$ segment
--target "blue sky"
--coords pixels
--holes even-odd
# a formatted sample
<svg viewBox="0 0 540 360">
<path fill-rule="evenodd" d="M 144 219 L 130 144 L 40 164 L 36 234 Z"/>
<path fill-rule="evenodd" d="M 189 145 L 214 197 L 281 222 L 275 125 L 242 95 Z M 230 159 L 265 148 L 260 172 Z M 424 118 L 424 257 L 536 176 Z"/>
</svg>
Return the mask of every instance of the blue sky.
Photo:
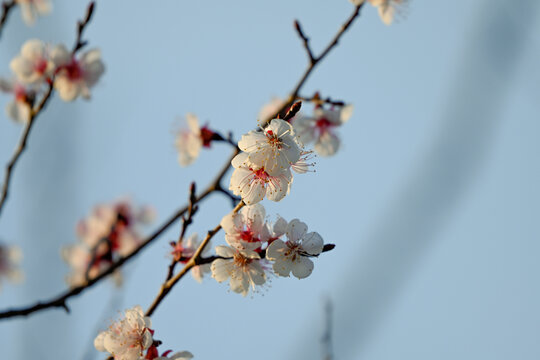
<svg viewBox="0 0 540 360">
<path fill-rule="evenodd" d="M 371 6 L 304 86 L 304 95 L 317 92 L 355 104 L 354 115 L 341 131 L 344 146 L 335 158 L 317 158 L 317 173 L 297 176 L 290 195 L 277 204 L 264 201 L 268 213 L 302 220 L 337 248 L 316 260 L 314 273 L 306 280 L 275 278 L 267 289 L 247 299 L 227 291 L 227 286 L 208 279 L 201 285 L 187 277 L 168 297 L 152 319 L 156 334 L 166 348 L 191 350 L 197 358 L 320 359 L 324 300 L 329 297 L 334 305 L 333 343 L 336 359 L 535 359 L 539 357 L 540 311 L 538 216 L 540 208 L 539 121 L 539 5 L 533 0 L 516 3 L 502 0 L 446 1 L 413 0 L 397 25 L 384 26 Z M 348 1 L 196 2 L 166 0 L 136 4 L 120 1 L 98 3 L 94 19 L 86 34 L 91 46 L 100 48 L 108 70 L 87 102 L 64 103 L 56 96 L 38 122 L 15 174 L 11 196 L 0 220 L 0 237 L 23 248 L 26 284 L 4 287 L 0 296 L 1 308 L 43 300 L 65 289 L 64 277 L 68 269 L 59 256 L 60 246 L 76 241 L 74 226 L 96 204 L 130 194 L 138 203 L 153 205 L 158 210 L 158 224 L 184 203 L 191 180 L 203 187 L 229 155 L 229 147 L 218 144 L 188 168 L 178 167 L 173 137 L 185 112 L 193 112 L 219 130 L 232 131 L 237 138 L 255 126 L 259 108 L 273 96 L 286 96 L 306 67 L 306 56 L 291 24 L 298 17 L 316 50 L 323 48 L 353 8 Z M 71 316 L 57 309 L 0 323 L 6 358 L 94 358 L 104 357 L 91 349 L 93 338 L 119 311 L 137 304 L 148 307 L 166 273 L 168 242 L 178 235 L 178 224 L 127 267 L 127 281 L 121 293 L 106 281 L 71 301 Z M 28 38 L 73 44 L 75 21 L 83 15 L 86 1 L 55 2 L 55 11 L 32 28 L 25 27 L 16 10 L 0 40 L 0 74 L 9 75 L 8 63 Z M 227 200 L 217 196 L 204 203 L 191 231 L 202 233 L 215 226 L 230 208 Z M 0 157 L 7 161 L 22 129 L 2 115 L 0 125 Z M 213 243 L 224 242 L 221 233 Z M 1 108 L 9 99 L 0 97 Z"/>
</svg>

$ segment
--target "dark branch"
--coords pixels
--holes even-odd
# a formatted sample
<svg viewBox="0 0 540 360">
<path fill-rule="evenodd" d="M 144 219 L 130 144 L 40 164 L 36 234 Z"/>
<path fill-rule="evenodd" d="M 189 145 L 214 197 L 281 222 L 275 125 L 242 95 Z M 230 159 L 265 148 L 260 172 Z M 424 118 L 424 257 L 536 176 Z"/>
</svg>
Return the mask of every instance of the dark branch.
<svg viewBox="0 0 540 360">
<path fill-rule="evenodd" d="M 309 44 L 309 39 L 304 33 L 300 24 L 298 20 L 295 20 L 294 25 L 297 32 L 299 36 L 303 42 L 304 47 L 307 53 L 310 63 L 314 63 L 315 62 L 315 58 Z"/>
<path fill-rule="evenodd" d="M 50 300 L 38 302 L 34 305 L 23 307 L 16 309 L 12 309 L 0 312 L 0 319 L 20 316 L 24 316 L 46 309 L 56 307 L 61 307 L 65 308 L 67 300 L 78 295 L 111 274 L 125 263 L 133 258 L 146 247 L 154 241 L 183 215 L 188 211 L 188 205 L 179 210 L 174 214 L 150 236 L 144 241 L 130 254 L 115 261 L 111 266 L 94 278 L 84 284 L 65 291 Z M 237 149 L 217 175 L 213 182 L 207 187 L 205 191 L 197 197 L 197 203 L 200 202 L 212 193 L 216 191 L 216 188 L 229 169 L 231 159 L 239 153 Z"/>
<path fill-rule="evenodd" d="M 2 30 L 6 23 L 11 10 L 16 6 L 16 4 L 15 0 L 10 0 L 12 1 L 6 1 L 2 2 L 2 12 L 0 16 L 0 36 L 1 38 Z"/>
</svg>

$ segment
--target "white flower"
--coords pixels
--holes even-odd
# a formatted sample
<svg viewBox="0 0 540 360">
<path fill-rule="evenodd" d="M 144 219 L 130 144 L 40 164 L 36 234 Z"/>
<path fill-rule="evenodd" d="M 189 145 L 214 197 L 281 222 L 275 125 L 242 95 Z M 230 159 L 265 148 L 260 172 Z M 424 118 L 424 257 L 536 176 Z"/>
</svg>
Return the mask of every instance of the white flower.
<svg viewBox="0 0 540 360">
<path fill-rule="evenodd" d="M 180 130 L 176 138 L 176 146 L 179 153 L 179 162 L 181 166 L 187 166 L 194 162 L 199 155 L 201 148 L 204 147 L 209 148 L 212 140 L 216 140 L 216 134 L 206 126 L 200 127 L 198 118 L 195 114 L 189 113 L 186 116 L 186 121 L 189 128 Z"/>
<path fill-rule="evenodd" d="M 229 188 L 235 195 L 239 195 L 246 204 L 250 205 L 260 202 L 265 196 L 270 200 L 275 201 L 279 201 L 285 197 L 289 192 L 293 180 L 292 173 L 288 167 L 275 175 L 269 174 L 265 167 L 257 167 L 249 162 L 249 154 L 245 153 L 240 153 L 231 161 L 232 165 L 235 169 L 232 175 Z"/>
<path fill-rule="evenodd" d="M 226 242 L 231 246 L 240 249 L 256 250 L 261 248 L 270 238 L 270 232 L 265 223 L 266 212 L 263 206 L 259 204 L 244 207 L 237 213 L 232 212 L 223 217 L 220 223 L 226 234 L 225 235 Z"/>
<path fill-rule="evenodd" d="M 260 262 L 260 257 L 256 252 L 249 250 L 241 250 L 226 246 L 216 246 L 216 255 L 231 259 L 218 259 L 213 262 L 211 267 L 212 271 L 212 277 L 216 279 L 220 283 L 230 278 L 229 285 L 231 290 L 244 296 L 248 294 L 250 287 L 255 291 L 255 286 L 264 284 L 266 280 L 266 274 Z"/>
<path fill-rule="evenodd" d="M 238 144 L 239 148 L 248 154 L 249 165 L 257 169 L 264 169 L 269 175 L 276 176 L 289 168 L 291 163 L 294 163 L 299 160 L 302 151 L 294 137 L 294 132 L 292 126 L 284 120 L 278 119 L 273 119 L 267 127 L 262 131 L 251 131 L 243 136 Z"/>
<path fill-rule="evenodd" d="M 3 277 L 12 283 L 17 283 L 21 282 L 24 278 L 22 271 L 19 268 L 19 264 L 22 258 L 22 253 L 20 249 L 16 246 L 9 246 L 0 244 L 0 281 Z"/>
<path fill-rule="evenodd" d="M 142 239 L 140 234 L 139 225 L 150 222 L 154 215 L 154 211 L 149 208 L 134 209 L 127 200 L 121 200 L 109 205 L 98 205 L 93 211 L 89 217 L 78 223 L 77 230 L 80 242 L 64 247 L 61 252 L 63 258 L 73 270 L 66 278 L 67 283 L 72 286 L 77 286 L 85 283 L 87 279 L 92 279 L 106 269 L 119 256 L 125 256 L 131 253 L 141 243 Z"/>
<path fill-rule="evenodd" d="M 16 0 L 16 3 L 21 7 L 22 15 L 23 19 L 27 25 L 34 25 L 35 21 L 38 16 L 48 15 L 52 9 L 52 5 L 50 0 Z"/>
<path fill-rule="evenodd" d="M 29 98 L 33 98 L 35 95 L 35 91 L 31 89 L 28 89 L 20 83 L 14 81 L 10 81 L 0 78 L 0 91 L 13 94 L 13 100 L 6 105 L 6 114 L 12 119 L 17 122 L 26 123 L 29 121 L 31 114 L 31 107 L 28 101 Z"/>
<path fill-rule="evenodd" d="M 303 116 L 299 117 L 292 123 L 300 142 L 307 144 L 315 142 L 314 150 L 321 156 L 330 156 L 335 154 L 338 150 L 340 146 L 340 140 L 334 130 L 349 120 L 352 114 L 353 106 L 348 104 L 347 106 L 329 109 L 324 109 L 318 106 L 314 111 L 313 117 L 307 117 Z"/>
<path fill-rule="evenodd" d="M 390 25 L 393 21 L 397 12 L 399 12 L 400 8 L 407 3 L 408 0 L 367 0 L 372 5 L 378 8 L 378 12 L 381 19 L 386 25 Z"/>
<path fill-rule="evenodd" d="M 71 101 L 75 99 L 80 95 L 86 99 L 90 99 L 90 88 L 94 86 L 105 71 L 105 67 L 101 59 L 101 54 L 99 50 L 95 49 L 86 52 L 78 59 L 72 56 L 64 45 L 59 45 L 51 50 L 51 57 L 56 67 L 56 76 L 54 85 L 63 101 Z"/>
<path fill-rule="evenodd" d="M 273 268 L 276 274 L 281 276 L 288 277 L 291 272 L 296 277 L 300 279 L 305 278 L 310 275 L 314 267 L 313 263 L 308 257 L 317 255 L 321 253 L 324 245 L 323 240 L 319 234 L 315 232 L 307 233 L 307 225 L 296 218 L 289 223 L 287 230 L 287 236 L 288 240 L 285 242 L 279 239 L 272 242 L 267 249 L 266 254 L 266 258 L 274 261 Z"/>
<path fill-rule="evenodd" d="M 194 233 L 186 239 L 180 244 L 177 244 L 173 242 L 174 248 L 171 254 L 173 255 L 176 260 L 185 263 L 190 260 L 195 253 L 199 246 L 201 242 L 198 238 L 198 234 Z M 210 272 L 210 264 L 203 264 L 191 268 L 191 273 L 194 279 L 201 284 L 204 274 Z M 209 257 L 211 250 L 211 244 L 207 243 L 201 254 L 202 257 Z"/>
<path fill-rule="evenodd" d="M 143 351 L 149 348 L 153 343 L 150 318 L 145 316 L 140 306 L 136 306 L 131 309 L 126 310 L 124 318 L 112 324 L 108 330 L 102 332 L 95 338 L 94 343 L 95 348 L 99 351 L 108 352 L 113 356 L 115 360 L 138 360 L 143 356 Z"/>
<path fill-rule="evenodd" d="M 30 39 L 21 47 L 21 53 L 10 62 L 10 67 L 17 77 L 20 82 L 27 84 L 38 84 L 44 81 L 51 76 L 54 70 L 54 64 L 50 59 L 48 54 L 46 45 L 41 40 L 35 39 Z"/>
</svg>

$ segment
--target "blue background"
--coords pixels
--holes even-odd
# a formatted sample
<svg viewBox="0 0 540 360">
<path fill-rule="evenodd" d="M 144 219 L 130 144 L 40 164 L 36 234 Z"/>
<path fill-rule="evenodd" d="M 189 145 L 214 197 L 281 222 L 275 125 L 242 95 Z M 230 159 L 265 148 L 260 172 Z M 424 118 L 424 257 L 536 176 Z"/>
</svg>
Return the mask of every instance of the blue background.
<svg viewBox="0 0 540 360">
<path fill-rule="evenodd" d="M 354 117 L 340 130 L 344 146 L 335 158 L 317 158 L 316 173 L 296 177 L 291 194 L 278 204 L 263 201 L 269 213 L 302 220 L 337 248 L 317 259 L 313 274 L 306 280 L 276 278 L 258 294 L 243 298 L 208 277 L 201 286 L 188 276 L 171 294 L 152 317 L 156 337 L 164 342 L 162 349 L 189 350 L 198 358 L 323 359 L 324 303 L 330 298 L 334 309 L 332 340 L 335 359 L 536 359 L 540 357 L 539 215 L 540 209 L 539 115 L 540 105 L 540 3 L 534 0 L 414 1 L 396 25 L 383 26 L 373 6 L 366 6 L 358 22 L 310 78 L 302 93 L 310 96 L 314 91 L 355 104 Z M 173 139 L 185 112 L 193 112 L 222 132 L 232 130 L 236 138 L 255 126 L 259 108 L 274 96 L 286 96 L 306 67 L 306 56 L 291 24 L 298 17 L 317 52 L 324 47 L 353 8 L 348 1 L 181 1 L 137 2 L 121 0 L 98 2 L 95 16 L 85 35 L 91 46 L 100 48 L 108 70 L 94 90 L 91 102 L 63 103 L 56 95 L 37 121 L 28 147 L 15 172 L 11 195 L 0 219 L 0 238 L 23 248 L 26 282 L 21 286 L 4 285 L 0 298 L 1 309 L 46 299 L 64 290 L 67 267 L 60 258 L 60 247 L 76 241 L 74 226 L 96 204 L 130 194 L 138 203 L 154 205 L 158 213 L 157 225 L 185 202 L 190 181 L 197 181 L 201 189 L 230 154 L 229 146 L 218 144 L 188 168 L 179 167 Z M 2 356 L 9 359 L 50 358 L 60 359 L 103 358 L 93 347 L 93 339 L 121 310 L 139 304 L 146 309 L 156 294 L 168 268 L 168 242 L 178 235 L 178 223 L 125 269 L 126 285 L 120 292 L 107 280 L 68 302 L 73 314 L 54 309 L 0 323 Z M 74 23 L 85 13 L 86 1 L 56 1 L 54 12 L 31 28 L 24 26 L 18 9 L 13 12 L 0 40 L 0 74 L 9 76 L 9 62 L 27 39 L 36 37 L 52 43 L 74 43 Z M 203 203 L 191 231 L 203 233 L 216 225 L 230 207 L 229 201 L 218 195 Z M 0 156 L 6 163 L 23 129 L 2 115 L 0 125 Z M 220 232 L 213 244 L 224 241 Z M 0 108 L 10 99 L 2 96 Z"/>
</svg>

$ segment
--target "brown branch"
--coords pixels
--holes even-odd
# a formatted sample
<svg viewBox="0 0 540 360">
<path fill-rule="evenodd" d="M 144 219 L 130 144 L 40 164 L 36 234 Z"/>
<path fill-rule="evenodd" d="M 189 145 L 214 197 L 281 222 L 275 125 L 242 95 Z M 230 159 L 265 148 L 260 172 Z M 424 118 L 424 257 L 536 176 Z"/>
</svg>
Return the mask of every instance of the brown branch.
<svg viewBox="0 0 540 360">
<path fill-rule="evenodd" d="M 53 78 L 48 81 L 48 87 L 46 92 L 37 106 L 32 109 L 29 120 L 26 125 L 13 155 L 6 167 L 0 200 L 0 216 L 9 194 L 9 189 L 14 169 L 23 152 L 25 151 L 27 144 L 28 138 L 38 116 L 46 106 L 53 93 L 54 87 L 54 75 Z M 91 19 L 95 5 L 92 1 L 87 9 L 85 17 L 83 20 L 78 22 L 76 41 L 71 54 L 74 55 L 87 43 L 82 40 L 82 34 Z M 3 14 L 0 20 L 0 32 L 7 16 L 7 11 L 12 8 L 13 5 L 7 5 L 4 1 L 3 6 Z"/>
<path fill-rule="evenodd" d="M 317 94 L 311 97 L 297 96 L 296 99 L 307 102 L 312 102 L 319 105 L 326 104 L 336 106 L 344 106 L 347 104 L 343 101 L 339 100 L 334 100 L 330 97 L 324 98 L 319 97 Z"/>
<path fill-rule="evenodd" d="M 0 319 L 21 316 L 25 316 L 35 312 L 50 308 L 61 307 L 69 312 L 66 302 L 69 299 L 76 296 L 108 276 L 125 263 L 133 258 L 146 247 L 155 240 L 177 220 L 188 211 L 188 205 L 179 210 L 174 214 L 162 225 L 130 254 L 115 261 L 109 268 L 90 280 L 84 284 L 65 291 L 49 300 L 43 301 L 39 301 L 34 305 L 13 309 L 7 310 L 0 312 Z M 229 169 L 232 158 L 237 155 L 239 150 L 237 149 L 217 175 L 213 182 L 197 198 L 197 203 L 201 201 L 217 190 L 216 189 Z"/>
<path fill-rule="evenodd" d="M 2 2 L 2 12 L 0 16 L 0 36 L 1 36 L 3 28 L 7 22 L 8 16 L 10 12 L 16 5 L 16 4 L 15 0 L 10 0 L 12 1 L 6 1 Z"/>
<path fill-rule="evenodd" d="M 215 234 L 221 229 L 221 225 L 217 225 L 214 229 L 210 230 L 205 238 L 201 243 L 195 253 L 185 265 L 180 272 L 177 273 L 173 278 L 169 279 L 164 283 L 162 285 L 157 296 L 152 303 L 144 315 L 151 316 L 163 300 L 171 290 L 174 285 L 193 267 L 201 264 L 200 259 L 201 254 L 208 243 Z M 234 209 L 233 212 L 234 213 L 238 212 L 245 204 L 241 200 Z"/>
<path fill-rule="evenodd" d="M 364 5 L 363 3 L 354 7 L 353 12 L 341 27 L 333 38 L 319 56 L 314 56 L 312 53 L 308 43 L 309 39 L 305 36 L 298 21 L 295 21 L 295 28 L 303 42 L 310 59 L 308 66 L 290 94 L 288 100 L 277 113 L 283 115 L 298 97 L 300 91 L 315 68 L 330 52 L 339 42 L 339 41 L 343 35 L 360 15 L 360 11 Z"/>
<path fill-rule="evenodd" d="M 182 244 L 186 232 L 188 227 L 192 224 L 194 214 L 198 211 L 198 207 L 195 205 L 197 201 L 196 194 L 195 196 L 196 186 L 194 182 L 190 185 L 190 193 L 188 205 L 188 217 L 182 216 L 182 228 L 177 243 L 172 242 L 171 244 L 174 246 L 179 246 Z M 174 255 L 168 270 L 166 281 L 172 278 L 176 264 L 181 260 Z M 182 256 L 182 254 L 179 255 Z"/>
</svg>

